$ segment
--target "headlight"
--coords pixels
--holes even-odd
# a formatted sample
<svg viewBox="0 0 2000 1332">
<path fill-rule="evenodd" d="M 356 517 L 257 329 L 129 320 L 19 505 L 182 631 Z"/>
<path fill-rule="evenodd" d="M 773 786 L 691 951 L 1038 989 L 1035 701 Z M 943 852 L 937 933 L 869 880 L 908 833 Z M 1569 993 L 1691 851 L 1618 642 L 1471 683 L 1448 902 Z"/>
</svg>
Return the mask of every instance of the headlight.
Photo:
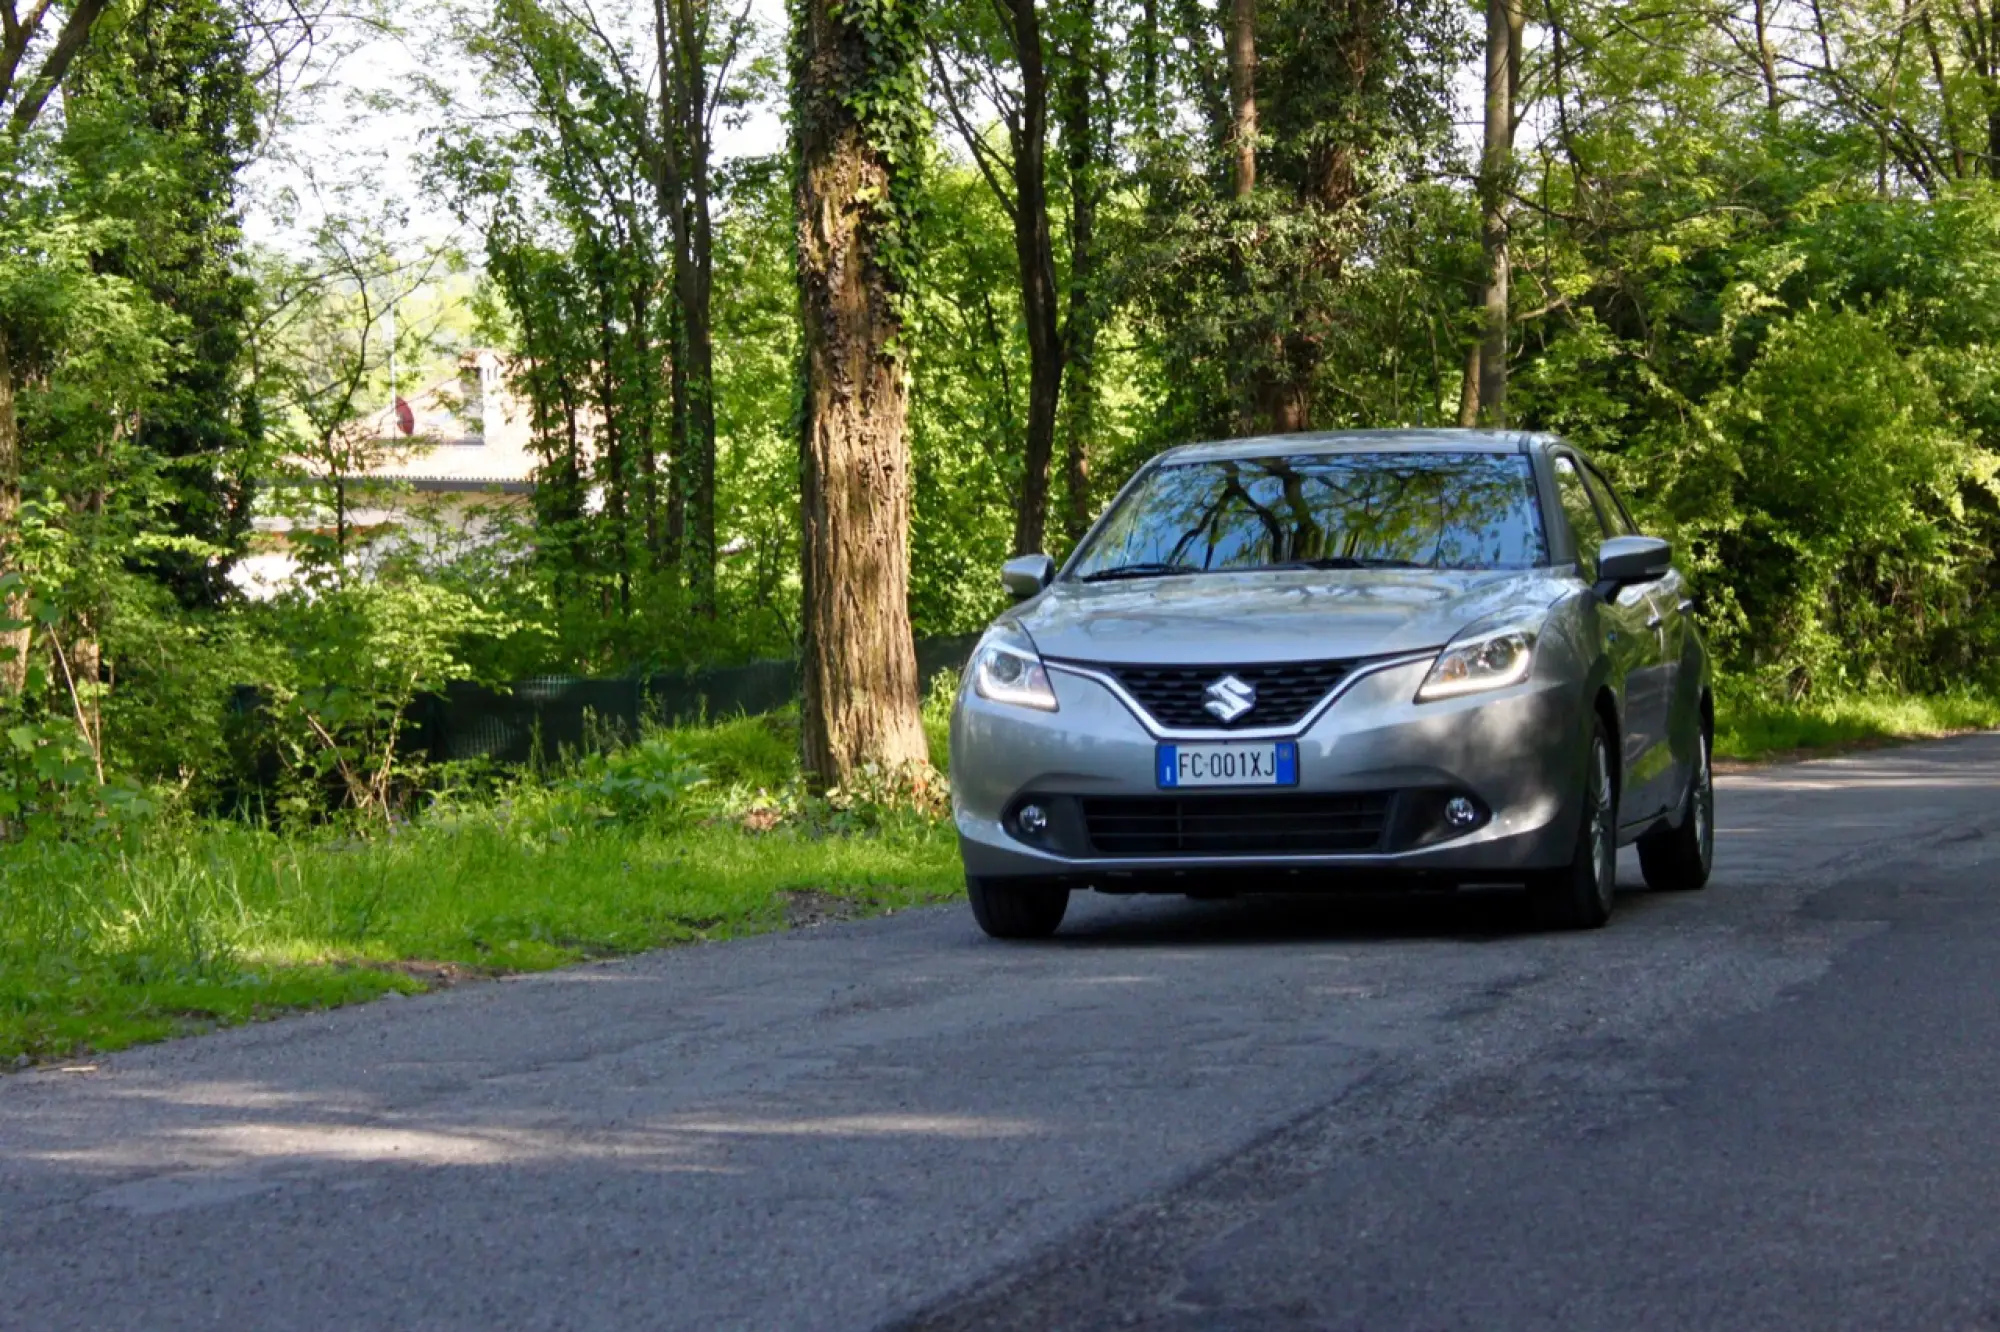
<svg viewBox="0 0 2000 1332">
<path fill-rule="evenodd" d="M 1518 626 L 1477 634 L 1448 645 L 1440 654 L 1416 695 L 1418 703 L 1508 687 L 1527 678 L 1531 670 L 1537 633 L 1532 629 Z"/>
<path fill-rule="evenodd" d="M 988 633 L 975 651 L 972 667 L 972 687 L 978 696 L 994 702 L 1051 712 L 1058 711 L 1059 706 L 1047 673 L 1031 640 L 1023 630 L 1011 625 L 998 625 Z"/>
</svg>

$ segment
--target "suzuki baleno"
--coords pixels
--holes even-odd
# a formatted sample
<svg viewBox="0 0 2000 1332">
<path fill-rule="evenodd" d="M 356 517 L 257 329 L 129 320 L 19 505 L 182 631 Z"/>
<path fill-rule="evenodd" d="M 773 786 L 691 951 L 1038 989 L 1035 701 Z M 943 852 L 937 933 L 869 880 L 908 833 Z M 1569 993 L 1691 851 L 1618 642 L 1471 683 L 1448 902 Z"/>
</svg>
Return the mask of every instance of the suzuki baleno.
<svg viewBox="0 0 2000 1332">
<path fill-rule="evenodd" d="M 953 714 L 951 748 L 954 809 L 974 915 L 990 936 L 1042 937 L 1059 928 L 1072 890 L 1205 894 L 1404 884 L 1521 884 L 1545 924 L 1578 929 L 1602 925 L 1612 911 L 1618 846 L 1635 841 L 1647 884 L 1660 889 L 1700 889 L 1709 877 L 1713 843 L 1710 663 L 1667 542 L 1640 534 L 1604 476 L 1578 451 L 1550 436 L 1442 430 L 1303 435 L 1185 446 L 1156 457 L 1130 481 L 1059 572 L 1044 555 L 1010 561 L 1003 579 L 1018 602 L 989 629 L 969 663 Z"/>
</svg>

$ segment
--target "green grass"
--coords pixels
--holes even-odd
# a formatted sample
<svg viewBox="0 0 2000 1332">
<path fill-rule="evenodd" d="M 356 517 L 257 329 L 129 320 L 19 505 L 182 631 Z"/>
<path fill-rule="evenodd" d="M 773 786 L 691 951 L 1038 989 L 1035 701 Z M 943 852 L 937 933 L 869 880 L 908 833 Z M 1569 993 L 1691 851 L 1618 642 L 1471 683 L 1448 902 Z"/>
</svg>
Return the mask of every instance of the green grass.
<svg viewBox="0 0 2000 1332">
<path fill-rule="evenodd" d="M 282 836 L 224 824 L 176 834 L 159 831 L 123 853 L 71 845 L 12 849 L 0 867 L 0 1061 L 109 1049 L 304 1007 L 328 1006 L 423 987 L 426 969 L 398 965 L 448 963 L 476 974 L 540 969 L 673 943 L 735 936 L 783 926 L 787 892 L 807 890 L 841 899 L 857 914 L 945 899 L 959 889 L 955 844 L 940 825 L 914 822 L 870 833 L 816 834 L 789 827 L 758 834 L 728 823 L 661 832 L 613 827 L 550 840 L 530 837 L 493 818 L 464 818 L 366 841 Z"/>
<path fill-rule="evenodd" d="M 657 807 L 604 811 L 602 771 L 583 763 L 564 776 L 440 804 L 421 822 L 363 836 L 326 829 L 286 835 L 230 822 L 153 826 L 116 843 L 38 843 L 0 848 L 0 1065 L 124 1046 L 296 1010 L 419 990 L 440 978 L 537 970 L 665 945 L 783 928 L 792 894 L 810 893 L 817 908 L 860 915 L 953 897 L 961 888 L 955 841 L 945 820 L 908 811 L 838 810 L 800 798 L 796 788 L 797 718 L 740 719 L 655 735 L 701 770 L 703 786 L 658 797 Z"/>
<path fill-rule="evenodd" d="M 1752 761 L 1843 750 L 1983 730 L 2000 729 L 2000 699 L 1968 693 L 1936 696 L 1893 696 L 1859 695 L 1791 704 L 1742 694 L 1726 695 L 1719 701 L 1715 753 L 1720 758 Z"/>
</svg>

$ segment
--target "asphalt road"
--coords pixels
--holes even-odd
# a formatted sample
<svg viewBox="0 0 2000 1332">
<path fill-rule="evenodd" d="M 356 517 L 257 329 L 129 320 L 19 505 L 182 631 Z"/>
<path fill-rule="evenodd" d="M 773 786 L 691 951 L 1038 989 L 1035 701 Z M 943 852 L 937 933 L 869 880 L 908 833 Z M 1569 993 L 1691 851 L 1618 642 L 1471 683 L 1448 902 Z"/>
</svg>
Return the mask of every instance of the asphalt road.
<svg viewBox="0 0 2000 1332">
<path fill-rule="evenodd" d="M 1724 779 L 1718 881 L 1698 896 L 1648 895 L 1628 862 L 1618 918 L 1596 935 L 1531 936 L 1491 897 L 1358 903 L 1083 899 L 1054 945 L 1012 948 L 983 941 L 957 909 L 678 952 L 244 1029 L 99 1060 L 93 1070 L 0 1077 L 0 1329 L 615 1328 L 2000 1328 L 2000 736 L 1976 738 Z"/>
</svg>

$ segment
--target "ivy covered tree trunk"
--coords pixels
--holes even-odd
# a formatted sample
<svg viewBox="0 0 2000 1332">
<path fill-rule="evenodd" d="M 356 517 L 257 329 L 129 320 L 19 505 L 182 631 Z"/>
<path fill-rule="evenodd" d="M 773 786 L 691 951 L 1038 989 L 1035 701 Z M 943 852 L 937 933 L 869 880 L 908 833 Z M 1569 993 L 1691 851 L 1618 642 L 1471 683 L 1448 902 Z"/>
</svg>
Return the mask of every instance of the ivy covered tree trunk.
<svg viewBox="0 0 2000 1332">
<path fill-rule="evenodd" d="M 1095 39 L 1097 23 L 1094 0 L 1085 0 L 1077 13 L 1076 33 L 1061 89 L 1060 118 L 1070 199 L 1068 308 L 1064 326 L 1064 534 L 1072 544 L 1083 536 L 1092 518 L 1089 446 L 1096 432 L 1099 269 L 1096 236 L 1097 208 L 1107 164 L 1101 162 L 1096 120 L 1100 107 L 1092 86 L 1102 74 Z"/>
<path fill-rule="evenodd" d="M 921 147 L 921 12 L 908 0 L 798 0 L 793 11 L 797 234 L 805 377 L 802 430 L 804 641 L 803 761 L 812 780 L 827 786 L 845 783 L 866 763 L 897 768 L 926 758 L 908 606 L 910 459 L 906 429 L 908 393 L 901 309 L 904 226 Z"/>
<path fill-rule="evenodd" d="M 16 411 L 14 375 L 5 333 L 0 331 L 0 576 L 17 570 L 22 463 L 20 434 Z M 25 598 L 17 588 L 0 593 L 0 698 L 19 694 L 24 685 L 29 636 Z"/>
</svg>

